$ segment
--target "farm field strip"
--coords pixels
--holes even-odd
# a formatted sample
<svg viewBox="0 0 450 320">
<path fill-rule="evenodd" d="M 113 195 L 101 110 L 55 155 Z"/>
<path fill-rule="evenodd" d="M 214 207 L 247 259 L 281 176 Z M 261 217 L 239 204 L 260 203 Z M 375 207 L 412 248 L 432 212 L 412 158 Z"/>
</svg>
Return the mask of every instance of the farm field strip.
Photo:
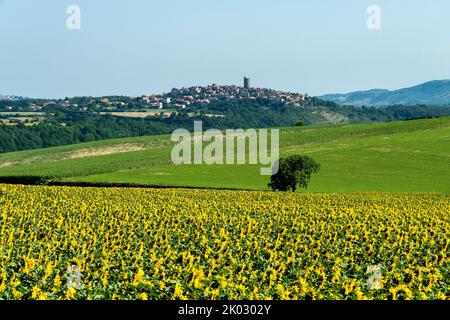
<svg viewBox="0 0 450 320">
<path fill-rule="evenodd" d="M 0 299 L 449 299 L 450 259 L 450 198 L 439 194 L 380 193 L 306 194 L 239 191 L 221 191 L 158 189 L 83 188 L 0 185 Z"/>
<path fill-rule="evenodd" d="M 344 125 L 322 125 L 294 128 L 280 128 L 280 155 L 305 154 L 311 156 L 321 164 L 322 170 L 313 178 L 308 191 L 319 192 L 435 192 L 450 193 L 450 147 L 450 117 L 387 123 Z M 259 175 L 257 166 L 245 165 L 223 166 L 219 165 L 181 166 L 173 166 L 171 160 L 171 150 L 174 144 L 168 135 L 100 141 L 61 147 L 0 154 L 0 177 L 17 176 L 36 176 L 71 182 L 140 184 L 145 185 L 267 190 L 267 178 Z"/>
</svg>

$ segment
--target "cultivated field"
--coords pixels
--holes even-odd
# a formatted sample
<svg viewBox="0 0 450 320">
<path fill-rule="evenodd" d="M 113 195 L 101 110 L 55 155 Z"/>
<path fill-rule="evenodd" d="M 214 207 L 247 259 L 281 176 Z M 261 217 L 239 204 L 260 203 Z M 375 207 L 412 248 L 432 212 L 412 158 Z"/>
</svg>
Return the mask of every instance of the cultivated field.
<svg viewBox="0 0 450 320">
<path fill-rule="evenodd" d="M 310 155 L 321 164 L 321 172 L 313 178 L 309 190 L 315 192 L 356 192 L 360 191 L 377 192 L 439 192 L 450 193 L 450 117 L 443 118 L 400 122 L 353 125 L 315 126 L 300 128 L 281 128 L 281 156 L 298 153 Z M 266 190 L 269 177 L 260 177 L 259 172 L 260 166 L 245 165 L 225 166 L 174 166 L 171 162 L 170 155 L 173 144 L 170 140 L 170 136 L 147 137 L 120 139 L 60 147 L 4 154 L 0 154 L 0 176 L 23 175 L 48 176 L 54 179 L 73 181 L 127 183 L 170 186 L 185 186 Z"/>
<path fill-rule="evenodd" d="M 12 186 L 0 185 L 0 299 L 386 299 L 449 299 L 450 259 L 450 209 L 449 198 L 439 194 L 389 194 L 385 193 L 323 194 L 306 194 L 234 191 L 124 189 Z"/>
</svg>

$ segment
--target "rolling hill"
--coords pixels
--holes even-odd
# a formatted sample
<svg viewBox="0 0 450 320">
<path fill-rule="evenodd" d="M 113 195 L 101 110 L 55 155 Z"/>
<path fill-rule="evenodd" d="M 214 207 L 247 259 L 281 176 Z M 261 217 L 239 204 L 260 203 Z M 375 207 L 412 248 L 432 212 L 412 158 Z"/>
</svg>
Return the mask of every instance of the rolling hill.
<svg viewBox="0 0 450 320">
<path fill-rule="evenodd" d="M 400 104 L 413 106 L 416 105 L 445 105 L 450 104 L 450 80 L 438 80 L 424 83 L 413 87 L 396 90 L 375 89 L 366 91 L 361 91 L 342 94 L 328 94 L 320 97 L 321 99 L 334 102 L 342 105 L 365 106 L 380 106 L 380 107 Z"/>
<path fill-rule="evenodd" d="M 322 169 L 320 173 L 313 177 L 309 191 L 324 192 L 450 192 L 450 117 L 399 122 L 349 125 L 321 125 L 298 128 L 282 128 L 280 132 L 281 155 L 286 155 L 299 153 L 308 154 L 321 163 Z M 176 166 L 171 163 L 170 155 L 173 144 L 170 140 L 170 136 L 164 135 L 93 142 L 67 146 L 0 154 L 0 177 L 17 176 L 39 176 L 58 181 L 98 183 L 124 183 L 146 185 L 246 189 L 266 190 L 269 177 L 259 176 L 260 165 L 190 165 Z"/>
</svg>

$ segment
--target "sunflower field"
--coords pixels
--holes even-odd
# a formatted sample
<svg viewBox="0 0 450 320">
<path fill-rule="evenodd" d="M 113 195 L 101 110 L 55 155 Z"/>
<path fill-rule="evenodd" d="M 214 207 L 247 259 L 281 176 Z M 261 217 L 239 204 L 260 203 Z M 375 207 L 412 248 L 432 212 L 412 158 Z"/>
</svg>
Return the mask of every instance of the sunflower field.
<svg viewBox="0 0 450 320">
<path fill-rule="evenodd" d="M 0 185 L 0 299 L 282 299 L 450 299 L 450 197 L 439 194 L 384 194 L 380 193 L 324 194 L 196 190 L 181 189 L 93 188 Z"/>
</svg>

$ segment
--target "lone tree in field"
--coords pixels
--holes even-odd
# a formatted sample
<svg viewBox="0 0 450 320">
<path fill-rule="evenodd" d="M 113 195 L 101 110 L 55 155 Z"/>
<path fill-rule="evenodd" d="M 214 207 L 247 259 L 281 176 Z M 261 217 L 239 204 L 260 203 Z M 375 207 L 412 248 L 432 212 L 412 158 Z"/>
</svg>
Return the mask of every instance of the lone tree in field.
<svg viewBox="0 0 450 320">
<path fill-rule="evenodd" d="M 307 188 L 313 173 L 319 172 L 320 168 L 320 164 L 319 164 L 311 158 L 307 156 L 294 155 L 289 157 L 280 159 L 279 162 L 279 169 L 277 173 L 271 177 L 271 182 L 267 185 L 275 191 L 286 191 L 292 190 L 294 193 L 297 189 L 297 185 L 301 188 Z"/>
</svg>

